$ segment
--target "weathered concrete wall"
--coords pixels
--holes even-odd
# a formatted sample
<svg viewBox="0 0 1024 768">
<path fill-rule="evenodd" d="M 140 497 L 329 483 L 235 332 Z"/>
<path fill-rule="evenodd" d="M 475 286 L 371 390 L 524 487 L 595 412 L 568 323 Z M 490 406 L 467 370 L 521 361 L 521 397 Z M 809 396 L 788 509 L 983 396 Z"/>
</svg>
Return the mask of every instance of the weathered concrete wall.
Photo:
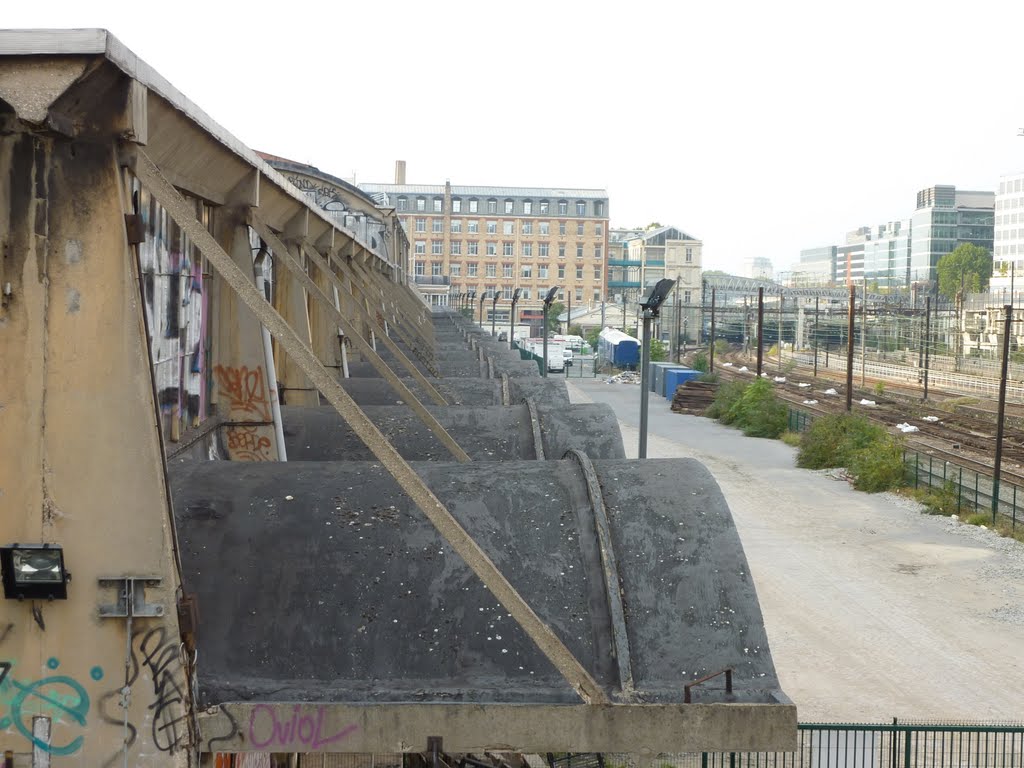
<svg viewBox="0 0 1024 768">
<path fill-rule="evenodd" d="M 134 260 L 126 247 L 120 179 L 113 146 L 56 140 L 20 133 L 0 135 L 0 218 L 11 298 L 0 311 L 0 543 L 60 543 L 73 576 L 66 601 L 0 601 L 0 662 L 10 666 L 0 685 L 0 748 L 23 755 L 37 748 L 57 766 L 102 766 L 121 763 L 123 742 L 131 765 L 184 765 L 182 749 L 190 740 L 190 715 L 175 607 L 176 575 L 153 388 Z M 146 589 L 146 600 L 163 608 L 163 617 L 134 620 L 129 645 L 126 619 L 99 619 L 98 606 L 116 602 L 116 591 L 98 579 L 124 575 L 153 576 L 161 582 Z M 33 736 L 33 717 L 49 717 L 50 737 Z M 131 693 L 123 709 L 121 690 L 128 683 Z"/>
</svg>

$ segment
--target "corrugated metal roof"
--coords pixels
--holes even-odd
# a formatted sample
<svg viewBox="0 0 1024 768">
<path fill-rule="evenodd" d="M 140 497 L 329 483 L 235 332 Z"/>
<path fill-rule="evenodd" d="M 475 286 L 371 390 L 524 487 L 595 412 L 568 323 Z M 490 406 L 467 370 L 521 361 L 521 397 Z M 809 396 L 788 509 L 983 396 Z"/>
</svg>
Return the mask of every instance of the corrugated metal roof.
<svg viewBox="0 0 1024 768">
<path fill-rule="evenodd" d="M 607 190 L 601 189 L 557 188 L 486 186 L 462 186 L 452 185 L 451 190 L 452 196 L 503 197 L 526 197 L 555 199 L 559 198 L 598 199 L 607 198 Z M 381 192 L 392 194 L 403 194 L 444 195 L 445 185 L 408 185 L 363 183 L 358 185 L 361 189 L 370 194 Z"/>
</svg>

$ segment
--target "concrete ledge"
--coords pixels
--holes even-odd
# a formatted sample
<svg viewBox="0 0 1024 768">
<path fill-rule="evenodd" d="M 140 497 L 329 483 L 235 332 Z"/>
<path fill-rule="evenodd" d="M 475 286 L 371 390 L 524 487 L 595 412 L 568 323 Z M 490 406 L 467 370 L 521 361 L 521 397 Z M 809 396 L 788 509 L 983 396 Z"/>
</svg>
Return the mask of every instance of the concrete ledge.
<svg viewBox="0 0 1024 768">
<path fill-rule="evenodd" d="M 424 752 L 429 736 L 441 736 L 446 752 L 512 751 L 526 753 L 563 752 L 623 752 L 650 754 L 665 752 L 795 751 L 797 747 L 797 713 L 793 704 L 572 705 L 408 704 L 371 705 L 267 703 L 228 703 L 208 710 L 199 717 L 203 752 Z"/>
</svg>

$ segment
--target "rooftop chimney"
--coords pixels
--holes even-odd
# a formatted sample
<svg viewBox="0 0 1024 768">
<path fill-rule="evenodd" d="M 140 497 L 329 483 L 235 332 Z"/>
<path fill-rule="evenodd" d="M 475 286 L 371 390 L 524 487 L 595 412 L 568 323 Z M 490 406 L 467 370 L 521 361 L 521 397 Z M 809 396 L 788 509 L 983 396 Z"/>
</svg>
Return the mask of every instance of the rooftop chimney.
<svg viewBox="0 0 1024 768">
<path fill-rule="evenodd" d="M 395 185 L 406 185 L 406 161 L 402 160 L 397 160 L 395 164 Z"/>
</svg>

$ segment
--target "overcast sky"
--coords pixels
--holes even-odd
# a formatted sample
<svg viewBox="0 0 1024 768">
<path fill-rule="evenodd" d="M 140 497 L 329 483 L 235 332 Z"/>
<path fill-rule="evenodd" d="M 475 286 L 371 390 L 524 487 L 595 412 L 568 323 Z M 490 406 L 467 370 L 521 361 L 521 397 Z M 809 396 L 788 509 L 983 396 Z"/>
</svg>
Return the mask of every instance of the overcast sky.
<svg viewBox="0 0 1024 768">
<path fill-rule="evenodd" d="M 642 226 L 654 221 L 676 225 L 704 242 L 705 268 L 738 271 L 745 257 L 767 256 L 782 270 L 797 262 L 800 249 L 841 242 L 847 230 L 909 216 L 919 189 L 939 183 L 993 191 L 1000 175 L 1024 169 L 1024 13 L 1020 2 L 740 2 L 445 2 L 221 3 L 214 0 L 138 4 L 49 1 L 3 3 L 0 25 L 7 27 L 106 27 L 225 128 L 253 148 L 313 164 L 326 172 L 367 182 L 392 182 L 395 159 L 407 160 L 409 183 L 595 187 L 608 189 L 612 227 Z"/>
</svg>

